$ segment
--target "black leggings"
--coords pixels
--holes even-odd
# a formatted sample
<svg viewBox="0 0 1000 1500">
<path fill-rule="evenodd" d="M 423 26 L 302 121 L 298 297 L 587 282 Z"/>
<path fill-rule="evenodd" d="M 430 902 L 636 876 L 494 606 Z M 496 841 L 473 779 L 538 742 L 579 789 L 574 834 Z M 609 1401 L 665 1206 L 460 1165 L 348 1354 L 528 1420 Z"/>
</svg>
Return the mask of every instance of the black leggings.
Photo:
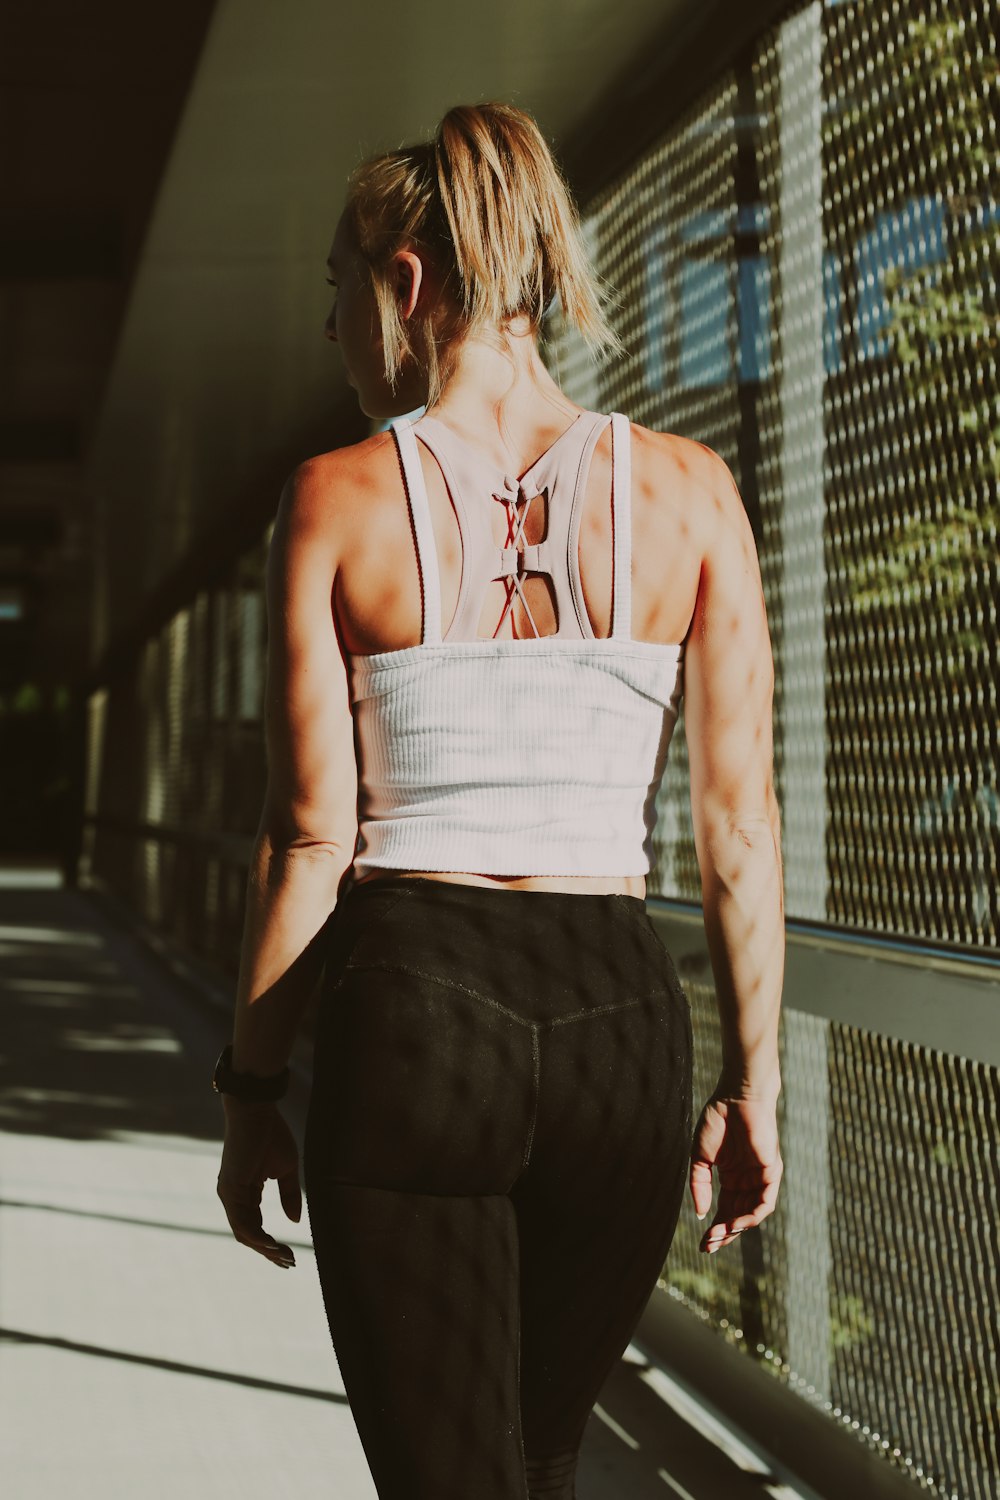
<svg viewBox="0 0 1000 1500">
<path fill-rule="evenodd" d="M 638 897 L 501 889 L 395 876 L 351 887 L 332 917 L 304 1153 L 304 1173 L 320 1282 L 342 1378 L 380 1500 L 572 1500 L 578 1448 L 600 1389 L 633 1334 L 671 1246 L 685 1188 L 692 1131 L 692 1038 L 689 1006 L 669 957 Z"/>
</svg>

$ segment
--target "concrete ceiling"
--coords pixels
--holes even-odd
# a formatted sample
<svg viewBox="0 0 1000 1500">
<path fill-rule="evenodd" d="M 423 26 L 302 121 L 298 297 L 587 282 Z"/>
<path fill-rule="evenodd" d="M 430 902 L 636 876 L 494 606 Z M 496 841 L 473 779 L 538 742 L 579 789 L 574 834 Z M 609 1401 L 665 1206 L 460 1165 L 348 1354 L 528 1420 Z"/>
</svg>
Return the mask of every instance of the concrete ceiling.
<svg viewBox="0 0 1000 1500">
<path fill-rule="evenodd" d="M 90 506 L 84 467 L 145 227 L 210 14 L 212 0 L 174 0 L 169 9 L 151 11 L 125 0 L 35 0 L 34 4 L 5 6 L 0 41 L 0 157 L 3 191 L 0 207 L 0 694 L 29 681 L 44 685 L 73 680 L 84 661 L 92 547 Z"/>
</svg>

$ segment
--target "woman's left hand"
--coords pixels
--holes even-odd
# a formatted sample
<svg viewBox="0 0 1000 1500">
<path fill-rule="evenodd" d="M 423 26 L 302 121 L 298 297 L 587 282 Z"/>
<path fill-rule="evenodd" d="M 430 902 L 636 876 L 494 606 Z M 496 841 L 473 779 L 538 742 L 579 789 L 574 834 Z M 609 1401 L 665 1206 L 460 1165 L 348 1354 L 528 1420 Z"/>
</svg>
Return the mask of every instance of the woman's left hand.
<svg viewBox="0 0 1000 1500">
<path fill-rule="evenodd" d="M 265 1181 L 270 1177 L 277 1180 L 281 1204 L 287 1216 L 296 1223 L 301 1219 L 302 1201 L 298 1165 L 298 1148 L 289 1126 L 273 1103 L 247 1103 L 228 1096 L 224 1097 L 225 1115 L 225 1135 L 217 1191 L 236 1239 L 285 1269 L 294 1266 L 295 1260 L 291 1247 L 276 1240 L 262 1228 L 261 1201 Z"/>
</svg>

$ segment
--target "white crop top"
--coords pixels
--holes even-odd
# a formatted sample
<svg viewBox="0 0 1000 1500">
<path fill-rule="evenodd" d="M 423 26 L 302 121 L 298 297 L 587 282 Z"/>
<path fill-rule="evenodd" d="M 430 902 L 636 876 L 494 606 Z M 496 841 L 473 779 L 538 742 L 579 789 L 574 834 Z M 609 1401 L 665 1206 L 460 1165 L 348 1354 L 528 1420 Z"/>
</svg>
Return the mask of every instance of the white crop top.
<svg viewBox="0 0 1000 1500">
<path fill-rule="evenodd" d="M 358 758 L 358 837 L 353 867 L 359 876 L 373 869 L 427 870 L 513 876 L 630 876 L 650 873 L 656 799 L 682 694 L 683 646 L 631 640 L 630 425 L 625 415 L 583 412 L 520 480 L 504 473 L 488 458 L 434 417 L 392 423 L 408 499 L 422 588 L 422 644 L 350 658 L 350 680 Z M 613 446 L 613 603 L 611 636 L 595 638 L 585 607 L 578 563 L 580 512 L 593 450 L 610 420 Z M 443 639 L 437 556 L 416 433 L 436 457 L 448 487 L 462 538 L 462 576 L 456 613 Z M 506 613 L 518 593 L 536 634 L 521 640 L 476 637 L 484 590 L 494 578 L 510 580 Z M 548 573 L 556 602 L 557 633 L 540 636 L 520 584 L 527 572 Z M 547 493 L 546 538 L 532 547 L 521 544 L 528 506 Z M 509 543 L 497 549 L 490 522 L 490 498 L 507 506 Z"/>
</svg>

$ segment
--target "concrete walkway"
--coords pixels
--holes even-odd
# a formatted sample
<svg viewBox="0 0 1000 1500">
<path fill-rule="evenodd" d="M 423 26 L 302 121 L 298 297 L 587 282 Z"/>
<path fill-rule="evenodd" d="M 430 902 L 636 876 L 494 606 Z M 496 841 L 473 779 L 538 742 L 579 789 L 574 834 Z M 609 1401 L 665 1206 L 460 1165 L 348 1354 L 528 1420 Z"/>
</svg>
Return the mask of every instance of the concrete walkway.
<svg viewBox="0 0 1000 1500">
<path fill-rule="evenodd" d="M 289 1226 L 270 1183 L 264 1223 L 294 1246 L 298 1268 L 286 1273 L 234 1242 L 214 1193 L 223 1116 L 208 1083 L 214 1058 L 230 1030 L 226 1011 L 211 1007 L 85 894 L 0 874 L 0 1326 L 0 1475 L 10 1500 L 197 1500 L 374 1499 L 375 1492 L 329 1342 L 307 1221 Z M 638 1379 L 644 1367 L 630 1350 L 589 1423 L 579 1481 L 579 1500 L 709 1500 L 771 1493 Z M 288 1115 L 300 1139 L 306 1090 L 301 1078 L 289 1096 Z"/>
<path fill-rule="evenodd" d="M 103 918 L 92 902 L 72 891 L 0 891 L 0 942 L 3 1054 L 0 1157 L 0 1316 L 5 1342 L 0 1355 L 0 1471 L 11 1500 L 50 1500 L 56 1496 L 118 1500 L 338 1495 L 345 1500 L 372 1500 L 375 1494 L 326 1331 L 307 1222 L 291 1227 L 298 1265 L 292 1273 L 279 1270 L 234 1242 L 214 1193 L 221 1137 L 221 1105 L 207 1086 L 212 1064 L 227 1031 L 224 1018 L 182 992 L 159 962 Z"/>
</svg>

